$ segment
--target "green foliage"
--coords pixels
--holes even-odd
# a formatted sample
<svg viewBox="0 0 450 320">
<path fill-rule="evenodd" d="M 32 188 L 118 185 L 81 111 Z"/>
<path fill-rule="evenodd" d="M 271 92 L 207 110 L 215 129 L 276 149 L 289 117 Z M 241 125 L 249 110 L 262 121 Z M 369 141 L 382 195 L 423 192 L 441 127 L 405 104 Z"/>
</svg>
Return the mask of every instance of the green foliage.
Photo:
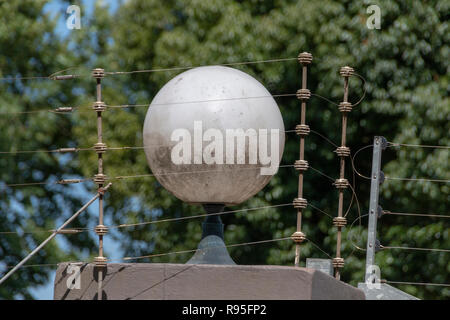
<svg viewBox="0 0 450 320">
<path fill-rule="evenodd" d="M 348 64 L 367 80 L 365 100 L 350 113 L 347 139 L 352 152 L 371 143 L 374 135 L 383 135 L 390 141 L 415 144 L 449 145 L 448 62 L 449 58 L 448 1 L 433 1 L 411 5 L 389 1 L 378 1 L 382 15 L 381 30 L 368 30 L 366 25 L 368 1 L 177 1 L 125 1 L 114 14 L 97 4 L 95 16 L 69 38 L 74 51 L 68 51 L 66 41 L 55 38 L 51 21 L 40 18 L 42 5 L 31 1 L 26 11 L 7 16 L 11 1 L 0 6 L 0 12 L 12 21 L 0 23 L 7 32 L 0 32 L 0 68 L 2 76 L 45 74 L 77 64 L 85 73 L 92 67 L 102 67 L 109 71 L 163 68 L 294 57 L 304 50 L 315 55 L 308 77 L 308 86 L 312 92 L 338 102 L 342 100 L 343 84 L 338 72 L 341 66 Z M 1 149 L 47 149 L 74 144 L 85 147 L 95 144 L 95 117 L 89 112 L 80 112 L 69 118 L 45 114 L 41 116 L 23 115 L 12 118 L 2 117 Z M 202 213 L 202 208 L 183 204 L 162 187 L 153 177 L 116 181 L 106 199 L 108 215 L 118 224 L 185 216 Z M 201 220 L 194 219 L 178 222 L 156 224 L 116 230 L 110 234 L 120 240 L 127 256 L 169 252 L 195 248 L 200 238 Z M 91 79 L 79 79 L 74 86 L 84 94 L 76 96 L 69 85 L 42 81 L 2 83 L 1 110 L 27 110 L 48 104 L 88 105 L 93 98 L 94 88 Z M 403 281 L 450 283 L 448 253 L 434 252 L 398 251 L 391 249 L 376 254 L 384 279 Z M 291 236 L 296 224 L 296 212 L 289 206 L 223 216 L 227 244 Z M 96 154 L 81 151 L 65 165 L 50 153 L 23 157 L 19 166 L 16 158 L 2 158 L 1 180 L 7 182 L 38 181 L 68 173 L 91 177 L 96 171 Z M 443 219 L 385 216 L 379 222 L 379 237 L 382 245 L 438 248 L 449 248 L 448 223 Z M 389 211 L 446 213 L 449 193 L 448 184 L 388 180 L 382 185 L 381 205 Z M 383 169 L 387 176 L 449 179 L 448 149 L 432 149 L 389 147 L 383 157 Z M 11 212 L 13 198 L 25 205 L 25 219 L 0 220 L 2 230 L 22 229 L 28 220 L 41 227 L 54 220 L 59 204 L 54 198 L 66 189 L 34 188 L 7 189 L 0 201 L 2 213 Z M 104 80 L 104 100 L 109 105 L 149 103 L 160 87 L 179 71 L 171 71 L 109 76 Z M 142 126 L 147 108 L 137 107 L 126 109 L 110 109 L 105 113 L 104 138 L 108 146 L 142 146 Z M 273 93 L 294 93 L 300 86 L 300 69 L 296 61 L 236 66 L 258 79 Z M 238 264 L 270 264 L 293 265 L 294 253 L 291 241 L 229 249 L 231 255 Z M 293 169 L 281 168 L 279 172 L 257 196 L 232 209 L 290 203 L 297 193 L 297 180 Z M 365 248 L 364 221 L 344 230 L 343 257 L 347 259 L 342 279 L 354 285 L 363 280 L 365 253 L 355 249 L 350 240 Z M 312 129 L 325 135 L 337 144 L 340 140 L 340 115 L 336 106 L 314 97 L 308 102 L 307 122 Z M 307 209 L 304 214 L 303 229 L 307 236 L 324 251 L 334 257 L 336 232 L 329 217 L 316 210 Z M 333 216 L 337 213 L 337 192 L 328 179 L 309 169 L 305 179 L 305 196 L 310 203 Z M 104 158 L 107 176 L 129 175 L 150 173 L 142 150 L 108 152 Z M 313 167 L 332 177 L 338 177 L 338 159 L 332 151 L 336 148 L 312 133 L 307 139 L 306 158 Z M 42 283 L 48 269 L 24 270 L 0 292 L 1 297 L 12 297 L 11 291 L 27 295 L 27 285 Z M 16 262 L 29 245 L 25 238 L 2 237 L 0 256 L 10 264 Z M 288 131 L 299 123 L 299 101 L 293 98 L 279 98 L 278 102 Z M 439 287 L 400 286 L 406 291 L 421 298 L 449 299 L 450 291 Z M 282 164 L 292 164 L 298 155 L 298 138 L 288 133 Z M 356 187 L 362 215 L 367 211 L 370 185 L 367 180 L 356 178 Z M 359 153 L 354 166 L 365 175 L 370 172 L 371 148 Z M 302 248 L 302 262 L 307 257 L 328 257 L 308 241 Z M 192 255 L 182 254 L 153 258 L 151 262 L 185 262 Z M 84 246 L 95 252 L 91 238 L 68 237 L 73 248 Z M 48 263 L 61 258 L 55 245 L 35 261 Z M 361 83 L 356 78 L 350 81 L 350 101 L 356 101 L 362 94 Z M 79 203 L 76 194 L 65 192 L 64 207 L 76 208 Z M 350 224 L 359 214 L 354 205 L 347 217 Z M 344 203 L 349 204 L 352 195 L 347 192 Z M 348 163 L 346 175 L 351 180 L 351 167 Z M 41 279 L 33 279 L 34 272 L 39 272 Z M 24 32 L 25 26 L 34 33 Z"/>
</svg>

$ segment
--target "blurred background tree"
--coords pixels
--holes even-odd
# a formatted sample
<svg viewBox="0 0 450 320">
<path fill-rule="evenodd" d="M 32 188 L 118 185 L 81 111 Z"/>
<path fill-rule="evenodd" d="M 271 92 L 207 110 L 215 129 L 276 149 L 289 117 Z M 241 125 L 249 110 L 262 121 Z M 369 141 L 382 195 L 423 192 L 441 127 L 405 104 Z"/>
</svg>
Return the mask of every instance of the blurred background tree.
<svg viewBox="0 0 450 320">
<path fill-rule="evenodd" d="M 295 57 L 302 51 L 312 52 L 314 58 L 308 78 L 308 86 L 312 92 L 336 102 L 342 101 L 343 84 L 338 72 L 341 66 L 350 65 L 367 80 L 365 100 L 351 112 L 347 139 L 353 153 L 371 143 L 374 135 L 384 135 L 389 141 L 418 144 L 449 145 L 448 63 L 449 59 L 448 1 L 432 1 L 411 5 L 389 1 L 278 1 L 274 0 L 218 1 L 135 0 L 122 2 L 96 2 L 93 14 L 82 19 L 82 29 L 70 31 L 70 37 L 59 37 L 55 19 L 43 13 L 44 1 L 0 1 L 0 77 L 46 75 L 73 66 L 78 67 L 70 72 L 87 76 L 68 82 L 56 82 L 45 80 L 10 80 L 0 82 L 0 112 L 20 112 L 60 106 L 89 106 L 93 100 L 94 86 L 89 76 L 90 69 L 102 66 L 107 72 L 203 65 Z M 19 231 L 19 235 L 0 235 L 0 258 L 4 266 L 16 264 L 45 234 L 22 234 L 34 228 L 50 228 L 81 206 L 83 192 L 94 192 L 95 186 L 88 182 L 78 188 L 56 185 L 42 185 L 20 188 L 6 187 L 8 183 L 54 181 L 63 177 L 92 177 L 96 170 L 96 154 L 89 151 L 63 157 L 49 153 L 1 155 L 0 175 L 2 192 L 0 200 L 1 230 Z M 88 111 L 65 116 L 49 113 L 1 114 L 0 150 L 53 149 L 68 146 L 91 147 L 96 141 L 95 117 Z M 131 223 L 204 213 L 200 207 L 183 204 L 168 192 L 152 177 L 116 181 L 106 200 L 106 215 L 113 224 Z M 108 236 L 118 240 L 126 256 L 168 252 L 195 248 L 201 236 L 201 219 L 115 229 Z M 384 279 L 415 282 L 450 283 L 450 261 L 446 252 L 382 250 L 376 257 Z M 229 244 L 290 236 L 295 229 L 296 213 L 290 206 L 225 215 L 225 242 Z M 448 214 L 449 186 L 445 183 L 388 180 L 382 185 L 380 204 L 389 211 Z M 449 249 L 450 245 L 447 219 L 385 216 L 379 222 L 379 239 L 383 245 Z M 450 179 L 448 149 L 389 147 L 383 157 L 383 170 L 387 176 Z M 148 104 L 159 89 L 181 70 L 107 76 L 104 81 L 104 100 L 108 105 L 131 104 Z M 141 146 L 143 123 L 147 107 L 110 109 L 105 113 L 104 138 L 108 146 Z M 296 92 L 300 85 L 301 72 L 297 62 L 291 61 L 245 65 L 235 67 L 253 75 L 274 94 Z M 255 246 L 230 248 L 230 254 L 238 264 L 268 264 L 293 265 L 294 253 L 292 242 L 286 241 Z M 297 193 L 297 179 L 293 168 L 283 168 L 261 192 L 235 209 L 290 203 Z M 93 232 L 64 237 L 66 248 L 55 242 L 33 259 L 33 263 L 52 263 L 69 259 L 85 259 L 96 252 L 96 237 Z M 365 252 L 356 249 L 352 242 L 364 248 L 367 222 L 364 218 L 360 227 L 357 220 L 349 235 L 349 226 L 344 230 L 343 257 L 347 260 L 341 279 L 354 285 L 364 279 Z M 308 102 L 307 121 L 311 128 L 338 144 L 340 140 L 340 115 L 335 105 L 314 97 Z M 105 158 L 106 173 L 109 177 L 150 173 L 143 150 L 107 151 Z M 335 253 L 335 229 L 329 216 L 308 207 L 304 215 L 304 233 L 332 257 Z M 337 215 L 337 191 L 326 178 L 311 170 L 306 173 L 305 196 L 309 202 L 332 216 Z M 319 136 L 311 133 L 306 142 L 306 158 L 312 166 L 332 177 L 338 177 L 338 159 L 333 152 L 334 146 Z M 30 297 L 29 287 L 46 281 L 52 268 L 24 268 L 0 288 L 1 298 Z M 277 99 L 288 131 L 299 123 L 299 101 L 292 97 Z M 401 289 L 420 298 L 449 299 L 450 289 L 441 287 L 402 285 Z M 288 132 L 282 164 L 291 164 L 298 158 L 298 137 Z M 368 209 L 369 181 L 356 176 L 356 191 L 363 215 Z M 376 3 L 381 9 L 381 29 L 368 30 L 366 7 Z M 358 170 L 368 176 L 371 164 L 371 147 L 359 153 L 354 163 Z M 303 266 L 306 257 L 328 257 L 307 241 L 302 250 Z M 186 262 L 192 254 L 162 256 L 145 262 Z M 350 85 L 350 101 L 356 102 L 363 92 L 361 82 L 352 78 Z M 80 217 L 75 226 L 93 226 L 97 223 L 95 214 Z M 357 206 L 352 206 L 347 217 L 351 224 L 358 216 Z M 346 175 L 350 180 L 352 167 L 348 163 Z M 345 199 L 347 205 L 352 197 L 349 192 Z M 108 8 L 113 4 L 118 7 L 113 12 Z"/>
</svg>

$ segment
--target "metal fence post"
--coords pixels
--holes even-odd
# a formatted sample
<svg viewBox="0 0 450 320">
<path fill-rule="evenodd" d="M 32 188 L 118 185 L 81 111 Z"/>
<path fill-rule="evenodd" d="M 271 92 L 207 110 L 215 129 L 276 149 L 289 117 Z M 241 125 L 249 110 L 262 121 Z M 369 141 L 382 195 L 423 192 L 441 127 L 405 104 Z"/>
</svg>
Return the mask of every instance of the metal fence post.
<svg viewBox="0 0 450 320">
<path fill-rule="evenodd" d="M 384 180 L 384 174 L 381 170 L 381 160 L 382 152 L 387 146 L 387 140 L 383 137 L 379 136 L 375 136 L 373 146 L 372 170 L 371 177 L 370 199 L 369 210 L 368 232 L 366 258 L 365 281 L 367 282 L 371 280 L 375 281 L 374 267 L 375 263 L 375 254 L 377 247 L 377 238 L 376 234 L 377 224 L 377 220 L 379 217 L 379 189 L 380 185 Z"/>
</svg>

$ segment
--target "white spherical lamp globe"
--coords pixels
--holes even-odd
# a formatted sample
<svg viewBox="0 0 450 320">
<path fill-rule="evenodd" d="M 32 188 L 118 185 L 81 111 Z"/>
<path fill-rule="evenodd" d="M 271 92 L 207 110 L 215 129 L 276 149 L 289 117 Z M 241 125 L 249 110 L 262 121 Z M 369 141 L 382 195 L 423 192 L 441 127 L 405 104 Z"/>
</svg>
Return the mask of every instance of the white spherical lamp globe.
<svg viewBox="0 0 450 320">
<path fill-rule="evenodd" d="M 248 74 L 232 68 L 220 66 L 208 66 L 195 68 L 179 74 L 163 86 L 151 102 L 144 123 L 143 136 L 145 151 L 148 163 L 160 184 L 184 202 L 196 204 L 220 203 L 226 205 L 233 205 L 241 203 L 254 195 L 264 187 L 276 172 L 283 153 L 285 140 L 283 120 L 277 104 L 266 88 L 259 82 Z"/>
</svg>

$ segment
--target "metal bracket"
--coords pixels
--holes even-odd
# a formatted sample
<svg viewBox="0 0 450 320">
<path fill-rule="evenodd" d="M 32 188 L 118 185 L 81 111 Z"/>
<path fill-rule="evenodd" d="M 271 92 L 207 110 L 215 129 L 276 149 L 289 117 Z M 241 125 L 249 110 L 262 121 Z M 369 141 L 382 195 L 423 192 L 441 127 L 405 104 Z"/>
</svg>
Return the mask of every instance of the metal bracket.
<svg viewBox="0 0 450 320">
<path fill-rule="evenodd" d="M 373 146 L 372 172 L 371 175 L 370 203 L 369 208 L 368 236 L 367 241 L 366 262 L 365 279 L 367 281 L 371 275 L 371 271 L 375 263 L 375 254 L 380 247 L 379 241 L 377 242 L 376 232 L 377 226 L 377 221 L 380 216 L 380 211 L 382 214 L 382 208 L 378 205 L 379 199 L 379 191 L 380 185 L 384 179 L 384 174 L 381 170 L 381 159 L 383 147 L 387 147 L 387 142 L 385 138 L 380 136 L 375 136 Z"/>
</svg>

